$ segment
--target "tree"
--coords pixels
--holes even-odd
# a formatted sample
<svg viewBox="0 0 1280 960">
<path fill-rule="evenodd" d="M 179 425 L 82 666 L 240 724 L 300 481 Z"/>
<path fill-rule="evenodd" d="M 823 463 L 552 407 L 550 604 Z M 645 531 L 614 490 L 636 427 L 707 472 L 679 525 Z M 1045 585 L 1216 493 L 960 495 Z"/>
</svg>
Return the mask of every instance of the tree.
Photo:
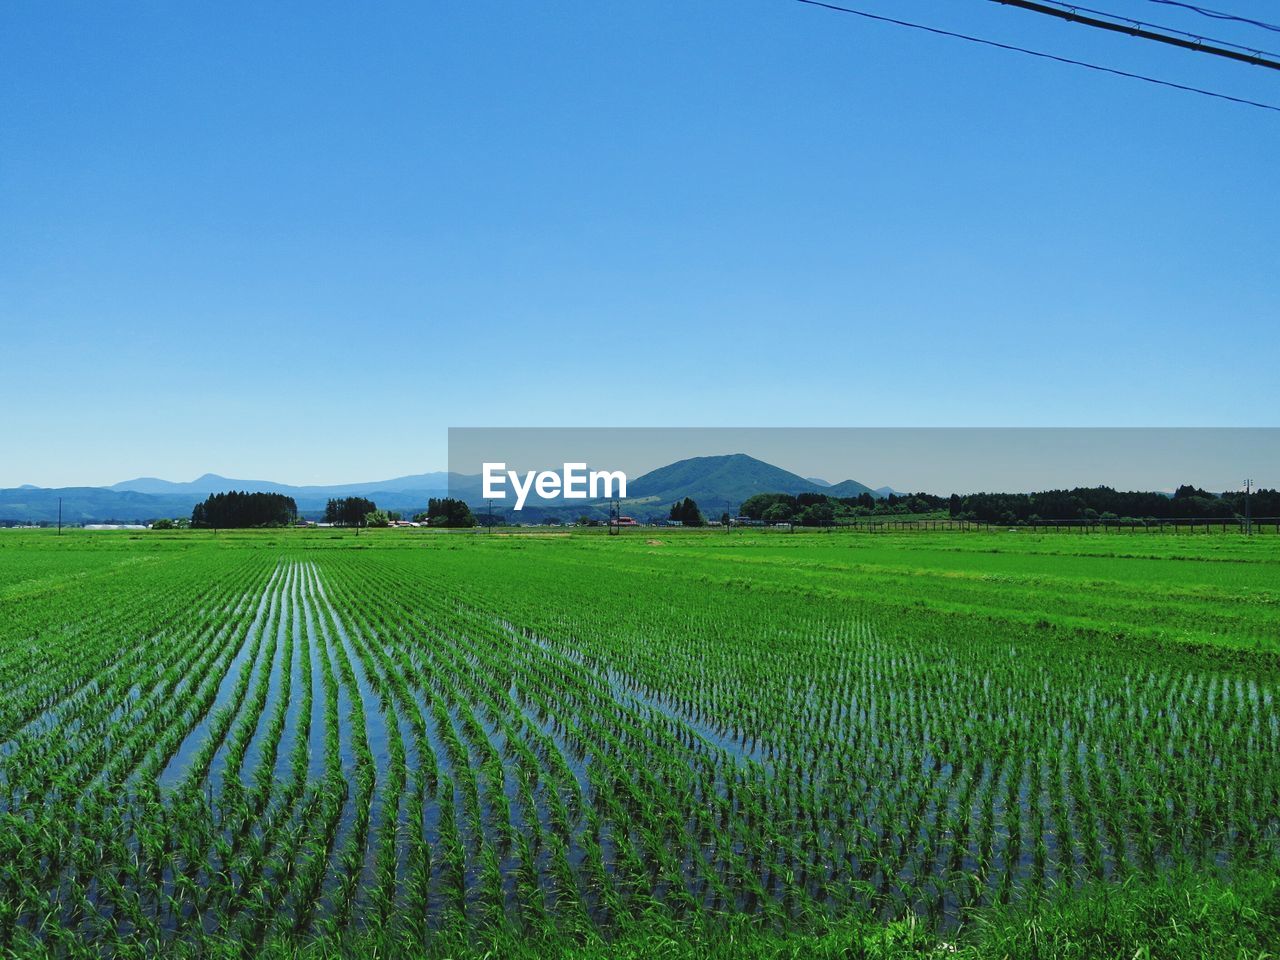
<svg viewBox="0 0 1280 960">
<path fill-rule="evenodd" d="M 151 525 L 151 529 L 156 530 L 170 530 L 175 529 L 175 524 L 173 520 L 167 518 L 163 518 L 154 521 Z"/>
<path fill-rule="evenodd" d="M 834 524 L 835 516 L 833 507 L 827 502 L 811 504 L 804 509 L 799 519 L 800 524 L 806 526 L 830 526 Z"/>
<path fill-rule="evenodd" d="M 695 501 L 687 497 L 681 502 L 677 502 L 672 505 L 668 519 L 682 523 L 684 526 L 697 527 L 703 526 L 705 522 Z"/>
<path fill-rule="evenodd" d="M 467 504 L 463 500 L 452 498 L 430 498 L 426 515 L 427 522 L 431 527 L 467 528 L 476 526 L 476 521 Z"/>
<path fill-rule="evenodd" d="M 296 504 L 293 498 L 277 493 L 258 492 L 254 493 L 232 491 L 210 495 L 205 501 L 196 505 L 192 512 L 191 526 L 219 529 L 286 526 L 293 522 L 297 514 Z"/>
<path fill-rule="evenodd" d="M 794 508 L 782 502 L 776 502 L 767 508 L 761 517 L 765 522 L 774 523 L 784 523 L 793 521 L 793 512 Z"/>
<path fill-rule="evenodd" d="M 794 496 L 782 493 L 766 493 L 753 495 L 743 502 L 739 510 L 742 515 L 754 520 L 770 519 L 765 515 L 774 507 L 781 505 L 784 509 L 780 520 L 789 520 L 797 508 L 797 501 Z"/>
<path fill-rule="evenodd" d="M 374 510 L 365 515 L 364 521 L 364 525 L 369 528 L 385 528 L 389 526 L 390 522 L 390 517 L 386 512 L 379 510 Z"/>
<path fill-rule="evenodd" d="M 378 509 L 375 503 L 365 497 L 353 497 L 330 499 L 327 503 L 324 516 L 324 522 L 339 526 L 358 526 L 363 524 L 367 515 L 374 512 Z"/>
</svg>

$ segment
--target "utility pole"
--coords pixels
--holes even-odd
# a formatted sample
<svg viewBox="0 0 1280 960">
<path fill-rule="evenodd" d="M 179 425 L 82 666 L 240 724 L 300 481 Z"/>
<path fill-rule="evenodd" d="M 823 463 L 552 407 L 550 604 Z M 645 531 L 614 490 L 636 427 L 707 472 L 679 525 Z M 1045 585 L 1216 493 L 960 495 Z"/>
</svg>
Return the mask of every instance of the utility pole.
<svg viewBox="0 0 1280 960">
<path fill-rule="evenodd" d="M 1244 481 L 1245 493 L 1245 523 L 1246 535 L 1251 536 L 1252 532 L 1251 521 L 1250 496 L 1253 483 L 1252 478 L 1248 478 Z"/>
<path fill-rule="evenodd" d="M 60 536 L 62 528 L 62 498 L 59 496 L 58 503 L 58 512 L 57 535 Z"/>
<path fill-rule="evenodd" d="M 495 522 L 493 511 L 493 499 L 489 499 L 488 504 L 488 516 L 487 521 L 488 531 L 491 535 L 492 533 Z"/>
</svg>

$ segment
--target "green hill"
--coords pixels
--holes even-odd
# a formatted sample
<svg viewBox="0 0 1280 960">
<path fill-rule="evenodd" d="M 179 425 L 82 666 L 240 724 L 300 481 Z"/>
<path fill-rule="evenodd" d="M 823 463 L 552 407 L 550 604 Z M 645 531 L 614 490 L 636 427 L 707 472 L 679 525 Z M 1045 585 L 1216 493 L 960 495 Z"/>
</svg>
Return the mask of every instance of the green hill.
<svg viewBox="0 0 1280 960">
<path fill-rule="evenodd" d="M 796 494 L 821 489 L 813 481 L 741 453 L 728 455 L 697 457 L 679 461 L 652 471 L 628 483 L 628 500 L 664 504 L 689 496 L 697 501 L 705 512 L 718 512 L 728 500 L 735 509 L 744 500 L 757 493 L 778 492 Z M 825 494 L 830 488 L 821 488 Z"/>
<path fill-rule="evenodd" d="M 885 495 L 855 480 L 846 480 L 823 489 L 819 491 L 828 496 L 836 498 L 855 498 L 864 493 L 868 493 L 878 500 Z"/>
</svg>

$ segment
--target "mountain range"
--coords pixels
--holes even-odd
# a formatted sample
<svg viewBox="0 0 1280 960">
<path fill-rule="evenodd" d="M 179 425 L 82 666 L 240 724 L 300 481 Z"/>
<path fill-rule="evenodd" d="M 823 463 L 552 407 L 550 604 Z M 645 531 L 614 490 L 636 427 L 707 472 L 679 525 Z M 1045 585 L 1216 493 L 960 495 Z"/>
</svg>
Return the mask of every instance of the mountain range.
<svg viewBox="0 0 1280 960">
<path fill-rule="evenodd" d="M 131 492 L 155 495 L 194 494 L 204 497 L 210 494 L 234 489 L 249 492 L 273 492 L 310 499 L 362 495 L 378 492 L 395 492 L 415 490 L 427 490 L 440 491 L 448 488 L 449 474 L 441 472 L 404 476 L 383 481 L 327 485 L 291 485 L 271 481 L 231 479 L 209 472 L 190 482 L 174 482 L 156 478 L 143 477 L 114 484 L 104 489 L 119 492 Z"/>
<path fill-rule="evenodd" d="M 330 498 L 361 495 L 375 501 L 380 508 L 409 514 L 424 510 L 431 497 L 458 496 L 475 506 L 482 505 L 480 476 L 433 472 L 370 482 L 327 485 L 290 485 L 273 481 L 236 479 L 208 473 L 191 481 L 177 482 L 146 476 L 101 487 L 40 488 L 30 485 L 0 490 L 0 522 L 56 522 L 60 498 L 64 523 L 131 522 L 189 515 L 194 505 L 213 493 L 231 490 L 280 493 L 293 497 L 302 516 L 318 516 Z M 744 454 L 688 458 L 656 469 L 629 481 L 624 510 L 645 515 L 663 512 L 667 504 L 691 496 L 707 513 L 719 514 L 726 504 L 735 511 L 746 498 L 758 493 L 799 493 L 817 491 L 835 497 L 855 497 L 865 492 L 880 497 L 894 491 L 887 487 L 876 490 L 851 479 L 833 485 L 816 478 L 806 478 Z M 530 499 L 524 515 L 532 519 L 548 512 L 603 513 L 605 503 L 584 505 L 582 501 Z"/>
</svg>

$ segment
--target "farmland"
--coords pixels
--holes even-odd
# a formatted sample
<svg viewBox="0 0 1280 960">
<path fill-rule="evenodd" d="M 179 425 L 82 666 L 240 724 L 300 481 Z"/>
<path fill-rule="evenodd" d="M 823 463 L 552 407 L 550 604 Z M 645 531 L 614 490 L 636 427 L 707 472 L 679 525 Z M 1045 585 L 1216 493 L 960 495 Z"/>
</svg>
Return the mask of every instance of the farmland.
<svg viewBox="0 0 1280 960">
<path fill-rule="evenodd" d="M 171 955 L 378 944 L 553 943 L 586 947 L 646 929 L 816 934 L 856 919 L 860 930 L 909 930 L 928 941 L 965 941 L 977 919 L 1176 876 L 1201 875 L 1228 890 L 1276 875 L 1280 852 L 1280 537 L 917 533 L 812 535 L 693 533 L 537 536 L 391 531 L 362 535 L 269 530 L 242 534 L 0 534 L 0 955 Z"/>
</svg>

